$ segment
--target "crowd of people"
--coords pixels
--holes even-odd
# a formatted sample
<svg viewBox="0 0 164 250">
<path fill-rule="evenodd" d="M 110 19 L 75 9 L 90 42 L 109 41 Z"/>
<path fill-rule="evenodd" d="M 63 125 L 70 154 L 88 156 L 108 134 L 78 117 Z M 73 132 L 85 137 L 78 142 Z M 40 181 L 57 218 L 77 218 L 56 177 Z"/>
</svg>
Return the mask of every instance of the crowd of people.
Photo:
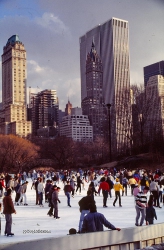
<svg viewBox="0 0 164 250">
<path fill-rule="evenodd" d="M 103 231 L 103 226 L 113 230 L 117 230 L 120 231 L 120 229 L 111 224 L 104 216 L 103 214 L 97 212 L 96 201 L 95 196 L 102 195 L 103 199 L 102 204 L 103 208 L 107 208 L 107 202 L 108 196 L 112 197 L 112 189 L 114 190 L 115 198 L 112 205 L 115 207 L 118 199 L 120 208 L 123 205 L 121 199 L 122 196 L 127 196 L 127 189 L 129 186 L 131 190 L 131 194 L 134 198 L 136 213 L 135 226 L 142 226 L 145 220 L 146 225 L 153 224 L 155 219 L 157 218 L 155 207 L 161 208 L 160 203 L 164 203 L 164 174 L 158 169 L 152 173 L 152 171 L 140 170 L 133 171 L 125 169 L 99 169 L 82 170 L 81 168 L 76 171 L 67 170 L 58 172 L 52 171 L 34 171 L 27 173 L 25 172 L 12 175 L 8 173 L 0 173 L 0 205 L 1 213 L 5 214 L 6 225 L 4 235 L 11 236 L 15 235 L 11 232 L 12 218 L 12 213 L 16 213 L 14 206 L 28 206 L 27 186 L 32 182 L 31 188 L 35 193 L 35 203 L 39 208 L 44 206 L 43 202 L 48 203 L 49 209 L 47 215 L 56 219 L 60 219 L 58 212 L 58 203 L 60 203 L 60 191 L 62 186 L 67 200 L 67 206 L 71 208 L 71 197 L 73 198 L 77 193 L 81 195 L 81 189 L 86 190 L 86 196 L 81 198 L 78 203 L 80 212 L 79 226 L 77 232 L 80 233 Z M 149 191 L 149 200 L 147 195 Z M 31 180 L 29 183 L 29 177 Z"/>
</svg>

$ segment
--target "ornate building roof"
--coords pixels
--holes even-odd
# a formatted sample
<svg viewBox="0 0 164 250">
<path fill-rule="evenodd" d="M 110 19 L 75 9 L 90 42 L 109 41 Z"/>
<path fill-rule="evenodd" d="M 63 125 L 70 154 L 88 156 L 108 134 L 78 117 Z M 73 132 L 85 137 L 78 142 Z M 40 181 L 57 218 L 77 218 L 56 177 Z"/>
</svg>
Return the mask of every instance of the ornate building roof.
<svg viewBox="0 0 164 250">
<path fill-rule="evenodd" d="M 18 35 L 14 35 L 10 37 L 7 42 L 6 45 L 10 45 L 8 44 L 14 45 L 16 42 L 21 43 L 21 42 Z"/>
</svg>

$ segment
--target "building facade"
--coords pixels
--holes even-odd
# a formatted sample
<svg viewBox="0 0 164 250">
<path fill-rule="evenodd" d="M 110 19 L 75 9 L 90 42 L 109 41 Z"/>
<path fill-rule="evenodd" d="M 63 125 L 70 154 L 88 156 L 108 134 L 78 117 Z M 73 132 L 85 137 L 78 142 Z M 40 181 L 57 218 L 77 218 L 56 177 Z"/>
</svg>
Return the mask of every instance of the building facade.
<svg viewBox="0 0 164 250">
<path fill-rule="evenodd" d="M 26 137 L 26 136 L 31 134 L 31 122 L 27 121 L 26 104 L 26 81 L 27 77 L 26 56 L 26 52 L 25 48 L 23 44 L 20 40 L 18 35 L 14 35 L 9 38 L 6 44 L 3 49 L 2 60 L 2 108 L 0 112 L 0 134 L 13 134 L 18 135 L 22 137 Z"/>
<path fill-rule="evenodd" d="M 83 115 L 82 114 L 82 109 L 80 108 L 72 108 L 71 111 L 71 115 L 64 116 L 62 119 L 62 123 L 60 125 L 60 136 L 65 136 L 71 138 L 75 141 L 93 142 L 93 128 L 90 124 L 88 117 L 89 116 Z"/>
<path fill-rule="evenodd" d="M 131 114 L 130 91 L 130 76 L 129 53 L 129 26 L 127 21 L 115 18 L 113 18 L 101 25 L 99 25 L 88 32 L 80 38 L 80 59 L 81 81 L 81 99 L 83 100 L 87 97 L 86 68 L 86 61 L 87 55 L 93 40 L 95 44 L 96 50 L 98 54 L 101 59 L 103 67 L 103 79 L 102 96 L 105 104 L 111 104 L 111 111 L 110 115 L 111 121 L 111 137 L 112 149 L 113 153 L 120 154 L 126 151 L 129 146 L 129 141 L 127 136 L 129 128 L 129 124 L 131 124 Z"/>
<path fill-rule="evenodd" d="M 35 94 L 31 93 L 30 96 L 31 117 L 32 121 L 32 133 L 34 136 L 39 135 L 41 136 L 41 132 L 43 136 L 48 134 L 48 131 L 57 131 L 55 132 L 54 133 L 54 137 L 58 130 L 59 116 L 58 112 L 59 108 L 58 98 L 57 95 L 56 90 L 53 90 L 47 89 Z M 52 127 L 54 128 L 56 129 L 52 129 Z"/>
</svg>

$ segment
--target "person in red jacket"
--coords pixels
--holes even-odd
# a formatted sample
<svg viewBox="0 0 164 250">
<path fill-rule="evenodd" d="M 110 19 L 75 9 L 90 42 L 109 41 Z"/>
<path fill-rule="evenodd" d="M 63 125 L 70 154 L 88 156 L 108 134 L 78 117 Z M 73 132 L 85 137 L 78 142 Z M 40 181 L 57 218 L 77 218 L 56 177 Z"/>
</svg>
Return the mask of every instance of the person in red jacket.
<svg viewBox="0 0 164 250">
<path fill-rule="evenodd" d="M 5 230 L 4 234 L 8 236 L 12 236 L 15 235 L 11 232 L 12 220 L 12 213 L 15 213 L 16 215 L 16 211 L 13 204 L 11 197 L 11 189 L 7 189 L 6 195 L 3 199 L 3 205 L 4 209 L 3 210 L 3 214 L 5 214 L 6 223 Z"/>
<path fill-rule="evenodd" d="M 100 186 L 99 187 L 98 192 L 99 194 L 101 189 L 102 190 L 103 198 L 103 207 L 107 207 L 106 203 L 107 203 L 108 194 L 110 190 L 109 185 L 105 180 L 105 178 L 104 176 L 101 180 Z"/>
</svg>

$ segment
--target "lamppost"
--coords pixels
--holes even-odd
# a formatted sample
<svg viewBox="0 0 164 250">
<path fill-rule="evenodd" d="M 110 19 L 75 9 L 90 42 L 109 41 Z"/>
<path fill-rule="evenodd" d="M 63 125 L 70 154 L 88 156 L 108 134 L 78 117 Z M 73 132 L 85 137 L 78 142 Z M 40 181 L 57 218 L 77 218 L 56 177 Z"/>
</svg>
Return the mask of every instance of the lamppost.
<svg viewBox="0 0 164 250">
<path fill-rule="evenodd" d="M 113 161 L 112 160 L 111 145 L 111 117 L 110 112 L 111 104 L 110 103 L 106 104 L 106 105 L 108 109 L 108 124 L 109 128 L 108 126 L 109 134 L 109 162 Z"/>
<path fill-rule="evenodd" d="M 142 149 L 140 150 L 143 150 L 143 114 L 141 114 L 143 113 L 139 114 L 138 118 L 140 125 L 140 131 L 141 143 L 141 147 Z"/>
</svg>

